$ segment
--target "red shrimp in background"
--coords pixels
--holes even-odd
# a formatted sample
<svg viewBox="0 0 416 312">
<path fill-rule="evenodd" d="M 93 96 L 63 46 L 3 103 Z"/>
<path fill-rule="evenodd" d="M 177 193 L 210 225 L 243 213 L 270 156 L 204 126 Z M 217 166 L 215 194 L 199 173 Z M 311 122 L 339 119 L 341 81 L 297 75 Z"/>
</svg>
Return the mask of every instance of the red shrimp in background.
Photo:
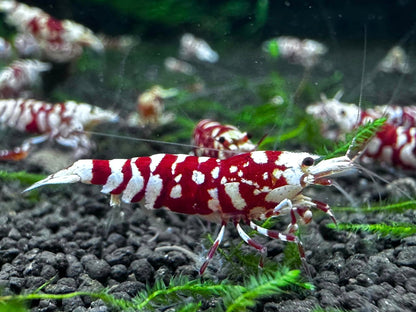
<svg viewBox="0 0 416 312">
<path fill-rule="evenodd" d="M 51 69 L 51 65 L 47 63 L 36 60 L 23 59 L 21 60 L 17 60 L 13 62 L 8 66 L 4 68 L 0 73 L 0 97 L 5 99 L 10 98 L 25 97 L 23 92 L 30 92 L 28 89 L 33 86 L 40 83 L 40 74 Z"/>
<path fill-rule="evenodd" d="M 223 159 L 239 154 L 249 152 L 256 150 L 257 146 L 251 142 L 249 134 L 245 132 L 243 133 L 237 128 L 231 125 L 224 125 L 209 119 L 204 119 L 197 124 L 193 132 L 192 143 L 195 146 L 194 151 L 195 156 L 206 156 Z"/>
<path fill-rule="evenodd" d="M 6 23 L 17 28 L 18 32 L 31 35 L 37 42 L 43 59 L 59 63 L 71 61 L 81 55 L 84 47 L 89 47 L 98 52 L 103 51 L 104 47 L 100 40 L 91 30 L 84 26 L 69 20 L 58 20 L 48 14 L 41 9 L 11 0 L 0 1 L 0 11 L 6 13 Z"/>
<path fill-rule="evenodd" d="M 339 101 L 343 92 L 338 92 L 332 99 L 328 99 L 324 96 L 322 96 L 321 102 L 315 103 L 307 107 L 306 112 L 321 122 L 321 131 L 324 137 L 333 140 L 339 140 L 344 138 L 347 133 L 350 133 L 359 126 L 379 118 L 386 117 L 387 121 L 368 144 L 365 154 L 365 156 L 406 169 L 416 169 L 416 106 L 399 106 L 391 105 L 377 106 L 365 110 L 361 109 L 358 105 L 350 103 L 344 103 Z"/>
<path fill-rule="evenodd" d="M 28 155 L 30 148 L 34 145 L 50 139 L 55 141 L 59 144 L 73 148 L 76 151 L 74 157 L 78 158 L 88 152 L 93 145 L 93 143 L 84 131 L 92 127 L 97 124 L 105 122 L 117 122 L 119 118 L 117 113 L 107 110 L 85 103 L 77 103 L 73 101 L 69 101 L 55 104 L 29 99 L 0 99 L 0 124 L 17 130 L 23 132 L 39 134 L 39 136 L 28 139 L 21 146 L 11 150 L 4 150 L 0 151 L 0 160 L 19 160 L 24 158 Z"/>
<path fill-rule="evenodd" d="M 156 85 L 138 95 L 136 110 L 138 111 L 129 115 L 127 121 L 128 125 L 134 127 L 143 127 L 147 126 L 154 127 L 166 124 L 173 121 L 175 119 L 175 115 L 164 111 L 164 100 L 173 97 L 177 95 L 179 91 L 175 88 L 165 89 L 158 85 Z"/>
</svg>

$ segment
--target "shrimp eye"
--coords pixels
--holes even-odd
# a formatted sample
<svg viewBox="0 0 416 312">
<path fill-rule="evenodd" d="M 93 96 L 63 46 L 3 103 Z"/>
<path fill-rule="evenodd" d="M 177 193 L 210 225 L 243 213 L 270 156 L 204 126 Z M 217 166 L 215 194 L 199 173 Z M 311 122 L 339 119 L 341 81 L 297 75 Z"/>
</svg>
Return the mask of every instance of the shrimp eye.
<svg viewBox="0 0 416 312">
<path fill-rule="evenodd" d="M 225 142 L 225 138 L 223 137 L 219 137 L 218 141 L 222 144 Z"/>
<path fill-rule="evenodd" d="M 302 166 L 312 166 L 314 163 L 314 159 L 311 157 L 308 157 L 304 158 L 302 162 Z"/>
<path fill-rule="evenodd" d="M 250 133 L 246 133 L 246 137 L 250 140 L 252 138 L 252 134 Z"/>
</svg>

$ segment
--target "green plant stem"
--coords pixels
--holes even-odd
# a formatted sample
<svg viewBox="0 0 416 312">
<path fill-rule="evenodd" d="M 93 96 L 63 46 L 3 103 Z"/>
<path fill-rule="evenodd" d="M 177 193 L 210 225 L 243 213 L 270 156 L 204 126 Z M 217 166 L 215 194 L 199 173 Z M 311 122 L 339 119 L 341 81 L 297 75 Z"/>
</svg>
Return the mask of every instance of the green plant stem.
<svg viewBox="0 0 416 312">
<path fill-rule="evenodd" d="M 372 233 L 377 233 L 378 235 L 385 236 L 391 235 L 396 237 L 403 238 L 411 236 L 416 234 L 416 225 L 407 223 L 402 223 L 382 224 L 360 224 L 342 223 L 337 224 L 339 225 L 332 224 L 328 224 L 327 227 L 338 230 L 344 230 L 354 232 L 360 231 L 364 231 Z"/>
<path fill-rule="evenodd" d="M 365 207 L 356 208 L 354 207 L 336 207 L 330 208 L 335 212 L 361 212 L 365 213 L 378 212 L 386 211 L 384 212 L 402 212 L 406 210 L 412 209 L 416 209 L 416 201 L 412 200 L 411 201 L 407 201 L 398 203 L 382 205 L 377 206 Z"/>
<path fill-rule="evenodd" d="M 176 286 L 166 289 L 157 290 L 150 294 L 149 295 L 144 301 L 134 307 L 137 309 L 142 309 L 153 300 L 157 297 L 159 296 L 163 296 L 168 295 L 172 293 L 184 291 L 192 291 L 196 293 L 198 293 L 202 291 L 205 292 L 209 291 L 210 292 L 217 293 L 224 292 L 224 285 L 219 284 L 221 285 L 208 285 L 210 286 L 204 285 L 200 286 L 196 285 L 182 285 Z M 237 287 L 242 287 L 240 286 L 234 286 Z"/>
<path fill-rule="evenodd" d="M 251 276 L 249 285 L 241 291 L 241 295 L 234 299 L 230 305 L 227 308 L 226 312 L 239 311 L 243 311 L 246 307 L 255 305 L 255 301 L 260 299 L 260 298 L 283 292 L 283 288 L 292 285 L 297 285 L 304 288 L 309 289 L 313 289 L 312 284 L 299 282 L 298 279 L 300 272 L 299 270 L 285 271 L 283 275 L 277 274 L 266 279 L 261 279 L 257 280 L 254 276 Z"/>
<path fill-rule="evenodd" d="M 43 299 L 48 300 L 59 300 L 72 298 L 78 296 L 87 296 L 103 300 L 105 302 L 115 304 L 113 303 L 117 302 L 117 304 L 126 308 L 135 308 L 134 304 L 124 300 L 120 300 L 116 299 L 109 295 L 103 292 L 99 293 L 93 293 L 82 291 L 78 292 L 73 292 L 65 294 L 48 294 L 34 293 L 22 295 L 18 295 L 0 296 L 0 304 L 4 304 L 5 302 L 12 301 L 18 301 L 41 300 Z"/>
</svg>

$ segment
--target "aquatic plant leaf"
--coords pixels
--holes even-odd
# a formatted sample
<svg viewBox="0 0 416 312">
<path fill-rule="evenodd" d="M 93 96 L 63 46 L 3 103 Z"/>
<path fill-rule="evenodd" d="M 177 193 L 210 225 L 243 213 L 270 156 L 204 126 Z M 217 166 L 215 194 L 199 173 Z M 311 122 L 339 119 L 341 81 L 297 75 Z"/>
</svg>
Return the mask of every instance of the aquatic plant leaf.
<svg viewBox="0 0 416 312">
<path fill-rule="evenodd" d="M 367 207 L 336 207 L 330 208 L 335 212 L 356 212 L 371 213 L 380 212 L 401 213 L 410 209 L 416 209 L 416 201 L 412 200 L 410 201 L 406 201 L 392 204 L 374 205 Z"/>
<path fill-rule="evenodd" d="M 274 58 L 277 58 L 279 55 L 279 48 L 278 44 L 276 40 L 272 40 L 268 42 L 267 49 L 268 53 Z"/>
<path fill-rule="evenodd" d="M 389 224 L 362 224 L 340 223 L 338 225 L 332 224 L 327 224 L 327 227 L 337 230 L 344 230 L 353 232 L 364 231 L 377 234 L 381 236 L 392 236 L 402 238 L 410 236 L 416 234 L 416 225 L 408 223 L 397 223 L 396 222 Z"/>
<path fill-rule="evenodd" d="M 325 159 L 333 158 L 338 156 L 348 154 L 349 158 L 354 158 L 364 150 L 367 144 L 373 137 L 381 128 L 386 121 L 386 118 L 380 118 L 366 124 L 362 125 L 358 128 L 351 134 L 347 136 L 347 140 L 338 144 L 334 151 L 326 154 L 324 158 Z"/>
<path fill-rule="evenodd" d="M 229 301 L 224 301 L 227 308 L 226 312 L 237 311 L 245 311 L 249 307 L 253 307 L 259 299 L 282 293 L 283 289 L 291 285 L 294 286 L 296 285 L 309 290 L 313 290 L 313 285 L 308 283 L 299 282 L 300 270 L 289 270 L 284 268 L 280 271 L 278 271 L 273 274 L 262 274 L 257 276 L 251 275 L 245 285 L 245 290 L 238 296 L 232 299 L 232 303 L 228 304 Z"/>
<path fill-rule="evenodd" d="M 25 312 L 29 311 L 23 301 L 15 300 L 11 300 L 6 302 L 2 302 L 0 297 L 0 312 L 12 312 L 10 311 L 17 312 Z"/>
<path fill-rule="evenodd" d="M 286 268 L 282 268 L 271 273 L 265 273 L 249 276 L 242 285 L 233 284 L 226 280 L 220 283 L 202 279 L 190 280 L 186 277 L 178 277 L 171 279 L 170 283 L 167 285 L 161 280 L 156 281 L 153 287 L 148 286 L 147 290 L 142 291 L 132 300 L 118 299 L 108 293 L 108 289 L 104 289 L 99 292 L 77 292 L 62 294 L 54 294 L 36 293 L 6 296 L 0 296 L 0 311 L 10 311 L 27 312 L 24 305 L 27 301 L 34 300 L 59 300 L 66 299 L 78 296 L 88 296 L 94 299 L 99 299 L 118 310 L 146 311 L 169 306 L 176 306 L 178 311 L 197 311 L 201 305 L 200 298 L 206 298 L 216 296 L 222 299 L 222 303 L 228 311 L 244 311 L 249 307 L 254 306 L 259 299 L 272 295 L 280 294 L 284 289 L 289 287 L 293 290 L 296 287 L 310 290 L 314 288 L 311 284 L 300 281 L 300 272 L 297 270 L 290 270 Z M 184 298 L 193 298 L 194 302 L 184 302 Z M 219 308 L 221 311 L 221 304 Z M 3 308 L 8 310 L 1 310 Z"/>
<path fill-rule="evenodd" d="M 24 171 L 14 172 L 9 172 L 2 170 L 0 170 L 0 179 L 7 180 L 17 180 L 25 184 L 32 184 L 46 177 L 46 175 L 28 173 Z"/>
</svg>

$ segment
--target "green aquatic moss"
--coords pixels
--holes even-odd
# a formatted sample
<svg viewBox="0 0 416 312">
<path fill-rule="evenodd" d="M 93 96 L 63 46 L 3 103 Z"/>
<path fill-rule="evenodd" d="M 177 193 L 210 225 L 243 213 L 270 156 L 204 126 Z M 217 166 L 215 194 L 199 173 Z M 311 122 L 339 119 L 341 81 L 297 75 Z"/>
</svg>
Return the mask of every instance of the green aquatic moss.
<svg viewBox="0 0 416 312">
<path fill-rule="evenodd" d="M 294 270 L 282 269 L 271 274 L 265 273 L 250 276 L 241 284 L 234 284 L 229 281 L 217 282 L 200 279 L 190 280 L 186 277 L 178 277 L 171 279 L 168 285 L 161 281 L 156 281 L 153 287 L 148 286 L 146 290 L 139 292 L 137 296 L 131 300 L 118 299 L 113 296 L 105 289 L 99 292 L 87 292 L 83 291 L 64 294 L 48 294 L 36 292 L 35 293 L 6 296 L 0 296 L 0 311 L 27 311 L 26 303 L 32 300 L 61 300 L 81 296 L 87 296 L 93 299 L 100 299 L 110 306 L 121 311 L 153 311 L 174 306 L 176 311 L 196 311 L 204 298 L 217 298 L 217 311 L 245 311 L 250 307 L 255 306 L 260 299 L 276 295 L 291 289 L 300 289 L 313 290 L 313 285 L 300 281 L 300 271 Z"/>
<path fill-rule="evenodd" d="M 363 231 L 377 234 L 381 236 L 392 236 L 400 238 L 408 237 L 416 234 L 416 225 L 408 223 L 393 222 L 390 224 L 383 223 L 379 224 L 363 224 L 341 223 L 337 225 L 333 224 L 328 224 L 327 227 L 337 230 L 342 231 L 342 230 L 347 231 L 354 232 Z"/>
<path fill-rule="evenodd" d="M 407 210 L 412 209 L 416 209 L 416 201 L 414 200 L 409 200 L 411 201 L 406 201 L 397 203 L 389 204 L 372 205 L 367 207 L 334 207 L 331 209 L 335 212 L 352 212 L 373 213 L 383 212 L 394 213 L 401 213 Z"/>
<path fill-rule="evenodd" d="M 325 159 L 328 159 L 343 155 L 345 155 L 347 152 L 353 156 L 355 156 L 359 151 L 363 150 L 367 144 L 381 128 L 386 121 L 386 118 L 380 118 L 373 121 L 360 126 L 355 131 L 348 135 L 346 141 L 338 143 L 331 153 L 327 150 L 320 153 L 325 155 Z"/>
<path fill-rule="evenodd" d="M 25 171 L 14 172 L 10 172 L 2 170 L 0 170 L 0 179 L 8 181 L 15 180 L 17 180 L 24 184 L 28 184 L 29 185 L 34 183 L 45 178 L 46 176 L 47 175 L 29 173 Z"/>
</svg>

